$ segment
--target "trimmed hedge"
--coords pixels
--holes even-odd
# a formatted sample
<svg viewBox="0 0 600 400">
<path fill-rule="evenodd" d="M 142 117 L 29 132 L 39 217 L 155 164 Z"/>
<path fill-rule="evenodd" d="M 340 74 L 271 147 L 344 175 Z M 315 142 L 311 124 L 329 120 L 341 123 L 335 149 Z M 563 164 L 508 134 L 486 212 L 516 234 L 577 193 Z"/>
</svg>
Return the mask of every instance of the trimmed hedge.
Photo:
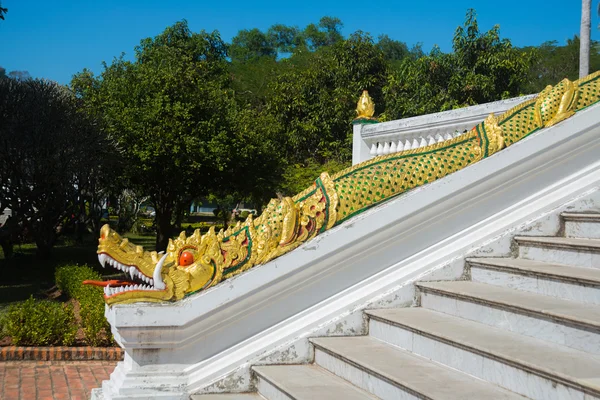
<svg viewBox="0 0 600 400">
<path fill-rule="evenodd" d="M 59 289 L 69 297 L 78 301 L 80 305 L 80 316 L 86 342 L 92 346 L 108 346 L 113 344 L 112 336 L 110 333 L 110 327 L 104 315 L 105 307 L 105 303 L 103 297 L 103 291 L 101 287 L 85 285 L 81 284 L 85 280 L 102 280 L 101 275 L 86 265 L 67 265 L 57 268 L 55 275 L 55 280 Z"/>
<path fill-rule="evenodd" d="M 42 345 L 70 345 L 74 342 L 77 332 L 77 327 L 72 305 L 48 300 L 36 300 L 32 296 L 27 301 L 10 306 L 0 322 L 2 327 L 2 334 L 11 336 L 13 345 L 35 346 Z"/>
<path fill-rule="evenodd" d="M 55 282 L 58 288 L 66 295 L 71 298 L 77 299 L 82 296 L 82 291 L 89 286 L 81 284 L 85 280 L 102 280 L 102 276 L 87 265 L 78 265 L 65 265 L 57 268 L 55 272 Z"/>
</svg>

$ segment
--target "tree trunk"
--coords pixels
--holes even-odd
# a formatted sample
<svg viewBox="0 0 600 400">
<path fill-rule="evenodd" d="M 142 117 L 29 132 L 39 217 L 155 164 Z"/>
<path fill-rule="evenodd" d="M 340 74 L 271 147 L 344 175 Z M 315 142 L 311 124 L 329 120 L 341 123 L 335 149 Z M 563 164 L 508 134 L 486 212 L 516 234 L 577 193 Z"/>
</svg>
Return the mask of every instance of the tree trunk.
<svg viewBox="0 0 600 400">
<path fill-rule="evenodd" d="M 37 249 L 36 254 L 37 258 L 42 260 L 46 260 L 50 259 L 52 253 L 52 249 L 54 244 L 54 240 L 49 235 L 39 234 L 41 235 L 35 234 L 35 241 Z"/>
<path fill-rule="evenodd" d="M 8 237 L 0 237 L 0 248 L 1 246 L 3 251 L 4 257 L 5 259 L 9 259 L 12 258 L 14 252 L 13 249 L 13 243 L 10 237 L 6 236 Z"/>
<path fill-rule="evenodd" d="M 171 233 L 172 228 L 171 224 L 171 220 L 173 211 L 173 207 L 165 206 L 161 207 L 156 207 L 156 225 L 157 229 L 156 246 L 156 251 L 162 251 L 166 250 Z"/>
<path fill-rule="evenodd" d="M 580 78 L 587 76 L 589 73 L 590 45 L 591 23 L 591 0 L 582 0 L 582 11 L 580 33 L 580 51 L 579 74 Z"/>
<path fill-rule="evenodd" d="M 13 255 L 13 239 L 15 235 L 16 223 L 12 216 L 9 216 L 6 220 L 3 226 L 0 227 L 0 245 L 2 248 L 4 254 L 4 258 L 7 259 L 11 258 Z"/>
<path fill-rule="evenodd" d="M 52 251 L 52 246 L 47 243 L 43 242 L 36 242 L 37 249 L 36 254 L 37 258 L 41 260 L 47 260 L 51 258 Z"/>
</svg>

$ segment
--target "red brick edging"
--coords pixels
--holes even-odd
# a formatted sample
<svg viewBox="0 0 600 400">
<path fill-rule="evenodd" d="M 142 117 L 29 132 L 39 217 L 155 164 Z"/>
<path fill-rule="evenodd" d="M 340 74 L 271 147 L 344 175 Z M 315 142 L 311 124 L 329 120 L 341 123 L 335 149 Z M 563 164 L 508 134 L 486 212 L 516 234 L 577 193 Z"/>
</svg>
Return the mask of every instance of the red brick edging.
<svg viewBox="0 0 600 400">
<path fill-rule="evenodd" d="M 24 360 L 47 361 L 55 361 L 59 360 L 64 361 L 85 361 L 89 360 L 118 361 L 123 359 L 123 349 L 116 347 L 64 347 L 60 346 L 52 347 L 31 347 L 9 346 L 4 346 L 0 348 L 0 361 L 20 361 Z"/>
</svg>

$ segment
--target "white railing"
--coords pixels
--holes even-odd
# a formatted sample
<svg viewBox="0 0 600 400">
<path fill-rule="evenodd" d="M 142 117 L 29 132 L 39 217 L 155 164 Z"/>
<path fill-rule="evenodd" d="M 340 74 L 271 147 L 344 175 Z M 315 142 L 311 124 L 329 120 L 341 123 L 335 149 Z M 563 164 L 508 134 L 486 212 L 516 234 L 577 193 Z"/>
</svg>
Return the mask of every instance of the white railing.
<svg viewBox="0 0 600 400">
<path fill-rule="evenodd" d="M 529 95 L 453 110 L 375 124 L 358 124 L 354 126 L 353 147 L 353 165 L 367 160 L 373 157 L 426 146 L 455 137 L 472 128 L 483 120 L 491 113 L 500 114 L 519 104 L 536 96 L 537 95 Z"/>
</svg>

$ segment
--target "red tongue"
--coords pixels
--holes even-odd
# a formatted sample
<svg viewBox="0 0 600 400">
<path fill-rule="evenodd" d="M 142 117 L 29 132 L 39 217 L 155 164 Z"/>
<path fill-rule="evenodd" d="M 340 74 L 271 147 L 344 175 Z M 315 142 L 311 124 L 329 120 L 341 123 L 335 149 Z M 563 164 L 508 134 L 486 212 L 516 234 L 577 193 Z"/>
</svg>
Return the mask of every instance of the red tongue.
<svg viewBox="0 0 600 400">
<path fill-rule="evenodd" d="M 125 286 L 131 284 L 131 282 L 118 280 L 99 281 L 87 280 L 86 280 L 82 282 L 85 285 L 91 285 L 96 286 L 105 287 L 109 285 L 113 287 Z"/>
</svg>

